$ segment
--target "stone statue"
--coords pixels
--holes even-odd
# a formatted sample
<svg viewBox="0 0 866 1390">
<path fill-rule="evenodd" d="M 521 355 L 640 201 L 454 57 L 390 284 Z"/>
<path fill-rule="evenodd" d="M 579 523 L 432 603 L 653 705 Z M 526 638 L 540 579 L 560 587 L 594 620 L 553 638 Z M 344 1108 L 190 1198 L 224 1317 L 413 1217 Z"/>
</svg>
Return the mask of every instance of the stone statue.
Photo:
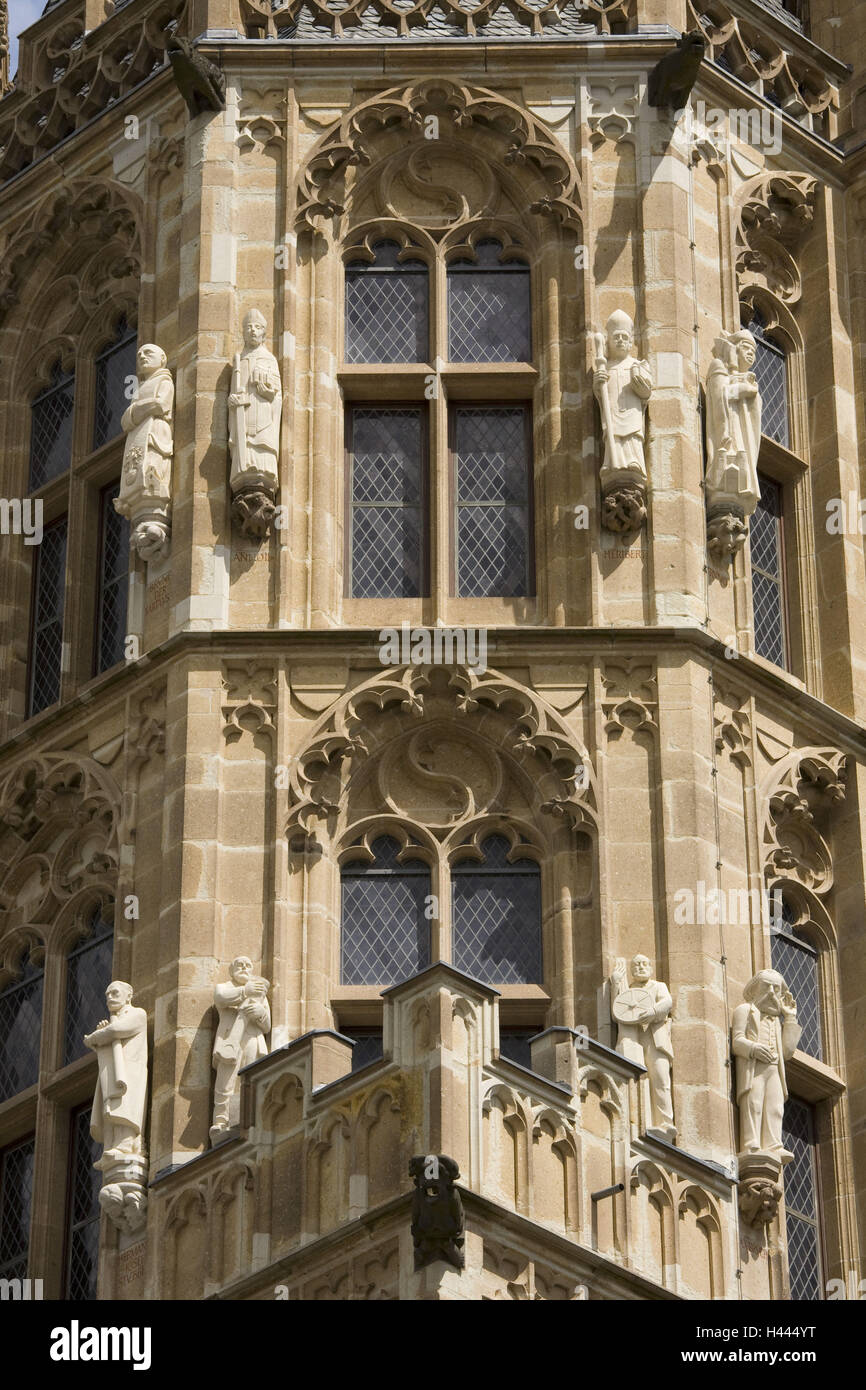
<svg viewBox="0 0 866 1390">
<path fill-rule="evenodd" d="M 648 363 L 633 356 L 634 326 L 630 317 L 622 311 L 615 311 L 608 320 L 605 332 L 593 334 L 595 357 L 593 376 L 593 389 L 600 406 L 605 444 L 603 464 L 600 472 L 603 500 L 602 520 L 607 529 L 616 531 L 637 530 L 645 521 L 647 476 L 644 452 L 644 415 L 654 386 Z"/>
<path fill-rule="evenodd" d="M 214 1002 L 219 1018 L 213 1050 L 213 1063 L 216 1073 L 213 1120 L 210 1132 L 211 1141 L 215 1142 L 239 1122 L 239 1096 L 237 1088 L 239 1070 L 267 1053 L 265 1038 L 271 1027 L 271 1017 L 267 996 L 270 986 L 269 981 L 252 973 L 252 962 L 248 957 L 239 956 L 229 966 L 230 982 L 216 985 Z"/>
<path fill-rule="evenodd" d="M 417 1155 L 410 1160 L 409 1171 L 415 1185 L 412 1202 L 411 1230 L 414 1246 L 414 1267 L 416 1271 L 438 1260 L 442 1260 L 461 1270 L 464 1266 L 464 1216 L 461 1198 L 454 1185 L 460 1173 L 456 1161 L 445 1155 Z"/>
<path fill-rule="evenodd" d="M 264 344 L 266 321 L 259 310 L 251 309 L 243 320 L 244 349 L 234 357 L 229 399 L 229 438 L 231 457 L 230 485 L 233 497 L 232 511 L 244 534 L 252 538 L 266 535 L 275 512 L 274 501 L 278 485 L 279 436 L 282 401 L 281 382 L 277 360 Z"/>
<path fill-rule="evenodd" d="M 784 1148 L 782 1141 L 782 1119 L 787 1092 L 784 1061 L 793 1055 L 802 1031 L 796 1019 L 796 1004 L 781 975 L 772 970 L 762 970 L 751 979 L 744 989 L 744 1002 L 734 1010 L 732 1021 L 732 1049 L 736 1062 L 736 1092 L 740 1113 L 740 1153 L 772 1155 L 781 1165 L 790 1162 L 793 1156 Z"/>
<path fill-rule="evenodd" d="M 164 351 L 155 344 L 144 344 L 137 351 L 138 384 L 131 402 L 121 417 L 121 426 L 126 435 L 119 493 L 114 505 L 117 511 L 129 520 L 132 526 L 131 545 L 144 560 L 161 558 L 168 553 L 170 530 L 174 387 Z"/>
<path fill-rule="evenodd" d="M 761 439 L 762 402 L 754 369 L 757 352 L 756 340 L 747 329 L 731 334 L 724 333 L 715 343 L 706 386 L 707 420 L 707 469 L 705 481 L 710 552 L 718 558 L 729 557 L 744 544 L 747 533 L 746 519 L 754 512 L 760 497 L 758 478 L 758 457 Z"/>
<path fill-rule="evenodd" d="M 100 1205 L 120 1229 L 129 1233 L 139 1229 L 146 1218 L 146 1189 L 147 1163 L 143 1137 L 147 1084 L 147 1015 L 144 1009 L 132 1005 L 132 987 L 123 981 L 112 981 L 105 992 L 109 1018 L 101 1021 L 93 1032 L 85 1036 L 84 1043 L 97 1054 L 98 1074 L 91 1118 L 91 1136 L 103 1145 L 103 1154 L 94 1166 L 103 1172 L 103 1184 L 100 1194 Z"/>
<path fill-rule="evenodd" d="M 647 1068 L 652 1118 L 652 1130 L 672 1144 L 676 1139 L 673 1111 L 671 1074 L 673 1058 L 670 1017 L 674 1002 L 666 984 L 653 978 L 651 962 L 645 955 L 637 954 L 630 963 L 631 985 L 627 986 L 625 959 L 618 959 L 610 983 L 611 1011 L 618 1028 L 617 1051 Z"/>
</svg>

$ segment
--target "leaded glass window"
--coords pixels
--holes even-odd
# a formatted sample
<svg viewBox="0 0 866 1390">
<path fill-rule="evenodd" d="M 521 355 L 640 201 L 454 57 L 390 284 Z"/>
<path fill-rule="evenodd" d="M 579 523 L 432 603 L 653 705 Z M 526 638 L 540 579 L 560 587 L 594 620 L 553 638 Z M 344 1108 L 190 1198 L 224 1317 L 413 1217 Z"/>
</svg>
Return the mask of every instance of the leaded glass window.
<svg viewBox="0 0 866 1390">
<path fill-rule="evenodd" d="M 790 1096 L 785 1106 L 783 1125 L 783 1145 L 795 1157 L 783 1170 L 784 1178 L 786 1233 L 791 1300 L 814 1301 L 822 1298 L 820 1235 L 820 1208 L 817 1178 L 814 1107 Z"/>
<path fill-rule="evenodd" d="M 351 262 L 346 269 L 346 361 L 350 363 L 394 363 L 427 361 L 428 356 L 428 270 L 424 262 L 413 258 L 410 251 L 402 251 L 396 241 L 382 240 L 373 247 L 374 262 Z"/>
<path fill-rule="evenodd" d="M 350 1038 L 355 1044 L 352 1054 L 352 1072 L 356 1072 L 373 1063 L 382 1059 L 383 1055 L 383 1033 L 381 1029 L 359 1028 L 348 1029 L 341 1027 L 340 1032 L 346 1037 Z"/>
<path fill-rule="evenodd" d="M 430 964 L 430 922 L 425 915 L 426 901 L 430 894 L 430 871 L 426 864 L 414 859 L 399 860 L 400 846 L 392 836 L 381 836 L 371 846 L 374 859 L 372 863 L 349 863 L 342 870 L 342 917 L 341 980 L 343 984 L 395 984 L 410 977 Z"/>
<path fill-rule="evenodd" d="M 87 1053 L 82 1040 L 86 1032 L 91 1031 L 95 1020 L 105 1014 L 105 992 L 110 981 L 113 953 L 113 925 L 103 917 L 101 909 L 97 909 L 91 918 L 89 935 L 72 949 L 67 956 L 64 1065 Z"/>
<path fill-rule="evenodd" d="M 784 904 L 781 922 L 774 925 L 771 935 L 771 951 L 772 967 L 782 975 L 797 1003 L 797 1019 L 803 1031 L 798 1046 L 801 1051 L 820 1060 L 822 1055 L 818 952 L 806 935 L 793 923 L 794 913 Z"/>
<path fill-rule="evenodd" d="M 542 973 L 540 871 L 535 861 L 518 857 L 509 863 L 509 842 L 504 836 L 492 835 L 482 843 L 483 862 L 461 860 L 452 868 L 453 965 L 476 979 L 489 983 L 541 983 Z"/>
<path fill-rule="evenodd" d="M 423 430 L 425 417 L 420 407 L 395 408 L 351 407 L 348 416 L 348 436 L 350 516 L 350 554 L 351 596 L 356 597 L 416 597 L 422 595 L 426 578 L 426 538 Z"/>
<path fill-rule="evenodd" d="M 760 311 L 756 309 L 748 329 L 756 339 L 757 352 L 754 370 L 759 385 L 762 401 L 762 433 L 785 446 L 789 447 L 789 421 L 787 367 L 786 353 L 765 333 L 765 321 Z"/>
<path fill-rule="evenodd" d="M 530 593 L 530 522 L 529 413 L 525 407 L 456 407 L 452 414 L 452 444 L 456 482 L 456 593 L 460 596 L 520 597 Z"/>
<path fill-rule="evenodd" d="M 68 469 L 71 458 L 74 396 L 74 373 L 66 372 L 58 361 L 53 367 L 49 384 L 31 403 L 30 467 L 29 488 L 33 492 Z"/>
<path fill-rule="evenodd" d="M 500 1029 L 500 1040 L 499 1051 L 502 1058 L 531 1070 L 531 1051 L 530 1040 L 542 1030 L 537 1028 L 509 1029 Z"/>
<path fill-rule="evenodd" d="M 36 714 L 57 701 L 60 695 L 67 531 L 67 520 L 64 518 L 44 528 L 42 543 L 37 548 L 35 566 L 30 673 L 29 715 Z"/>
<path fill-rule="evenodd" d="M 70 1117 L 70 1169 L 68 1193 L 65 1298 L 72 1301 L 91 1301 L 96 1300 L 100 1211 L 99 1198 L 102 1174 L 93 1166 L 101 1156 L 101 1147 L 90 1135 L 91 1106 L 87 1105 L 73 1112 Z"/>
<path fill-rule="evenodd" d="M 0 991 L 0 1103 L 34 1085 L 38 1081 L 40 1049 L 44 976 L 42 966 L 35 963 L 31 954 L 21 963 L 19 975 Z"/>
<path fill-rule="evenodd" d="M 26 1278 L 32 1205 L 35 1142 L 32 1137 L 13 1145 L 0 1152 L 0 1279 Z"/>
<path fill-rule="evenodd" d="M 101 492 L 100 547 L 97 605 L 96 674 L 108 669 L 124 659 L 127 615 L 130 528 L 128 520 L 117 513 L 113 504 L 119 493 L 119 483 L 115 483 Z"/>
<path fill-rule="evenodd" d="M 477 260 L 460 259 L 448 264 L 449 360 L 454 363 L 483 362 L 527 362 L 531 360 L 530 313 L 530 271 L 524 262 L 514 259 L 502 260 L 503 246 L 496 239 L 483 239 L 475 247 Z"/>
<path fill-rule="evenodd" d="M 126 395 L 127 378 L 136 376 L 136 331 L 129 327 L 125 318 L 119 321 L 114 340 L 99 353 L 95 360 L 95 393 L 93 435 L 93 448 L 97 449 L 121 433 L 121 418 L 131 398 Z"/>
<path fill-rule="evenodd" d="M 783 668 L 787 666 L 787 643 L 784 598 L 784 575 L 782 529 L 782 490 L 779 484 L 759 474 L 760 500 L 750 522 L 750 544 L 755 650 L 761 656 Z"/>
</svg>

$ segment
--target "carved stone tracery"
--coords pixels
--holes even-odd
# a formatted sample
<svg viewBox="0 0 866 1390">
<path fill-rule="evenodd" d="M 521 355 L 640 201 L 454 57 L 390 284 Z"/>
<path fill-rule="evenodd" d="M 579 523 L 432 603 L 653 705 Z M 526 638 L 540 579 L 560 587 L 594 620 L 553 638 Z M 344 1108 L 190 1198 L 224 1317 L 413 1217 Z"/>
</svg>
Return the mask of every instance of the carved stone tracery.
<svg viewBox="0 0 866 1390">
<path fill-rule="evenodd" d="M 845 796 L 847 756 L 834 748 L 815 748 L 796 749 L 773 768 L 762 799 L 765 809 L 762 842 L 765 878 L 770 882 L 788 875 L 819 896 L 828 892 L 833 883 L 833 867 L 830 849 L 818 826 Z"/>
<path fill-rule="evenodd" d="M 804 173 L 760 174 L 747 182 L 739 194 L 736 239 L 736 266 L 741 287 L 757 286 L 765 289 L 786 303 L 795 303 L 800 299 L 802 290 L 800 270 L 795 257 L 813 222 L 818 180 Z"/>
</svg>

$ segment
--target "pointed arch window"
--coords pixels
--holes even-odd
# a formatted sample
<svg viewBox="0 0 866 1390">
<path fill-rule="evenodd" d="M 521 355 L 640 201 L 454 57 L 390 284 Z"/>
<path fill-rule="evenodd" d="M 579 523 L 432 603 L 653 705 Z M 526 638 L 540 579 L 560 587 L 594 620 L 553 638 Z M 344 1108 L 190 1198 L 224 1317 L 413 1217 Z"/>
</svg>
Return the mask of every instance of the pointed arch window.
<svg viewBox="0 0 866 1390">
<path fill-rule="evenodd" d="M 95 384 L 93 434 L 93 450 L 98 448 L 121 433 L 121 418 L 130 398 L 126 393 L 127 378 L 136 376 L 136 332 L 123 316 L 118 322 L 113 339 L 95 358 Z"/>
<path fill-rule="evenodd" d="M 425 915 L 425 906 L 430 893 L 430 869 L 425 863 L 409 858 L 401 859 L 401 847 L 395 838 L 385 835 L 376 839 L 371 846 L 373 862 L 350 862 L 343 867 L 341 878 L 342 911 L 341 982 L 348 985 L 395 984 L 412 976 L 430 964 L 430 922 Z"/>
<path fill-rule="evenodd" d="M 346 337 L 345 360 L 350 363 L 402 363 L 426 361 L 428 356 L 428 270 L 425 263 L 412 254 L 411 248 L 402 249 L 396 241 L 384 239 L 373 244 L 373 261 L 350 260 L 346 268 Z"/>
<path fill-rule="evenodd" d="M 111 980 L 113 949 L 113 923 L 103 915 L 103 909 L 97 907 L 91 916 L 87 936 L 68 952 L 66 962 L 66 998 L 63 1065 L 87 1054 L 83 1041 L 84 1034 L 92 1030 L 93 1022 L 104 1014 L 106 989 Z"/>
<path fill-rule="evenodd" d="M 448 268 L 449 358 L 452 363 L 493 362 L 527 362 L 531 360 L 530 270 L 523 260 L 506 256 L 502 243 L 494 238 L 478 240 L 475 249 L 476 259 L 461 258 L 450 262 Z"/>
<path fill-rule="evenodd" d="M 782 975 L 797 1002 L 797 1016 L 802 1032 L 798 1045 L 799 1050 L 817 1059 L 822 1060 L 822 1038 L 818 952 L 808 935 L 797 923 L 798 913 L 783 900 L 781 920 L 774 924 L 771 936 L 771 967 Z"/>
<path fill-rule="evenodd" d="M 758 381 L 762 402 L 762 433 L 787 448 L 790 444 L 787 358 L 785 352 L 767 331 L 765 317 L 759 308 L 755 307 L 748 328 L 754 337 L 757 345 L 757 353 L 754 370 Z"/>
<path fill-rule="evenodd" d="M 58 360 L 52 368 L 49 383 L 31 402 L 30 462 L 29 489 L 35 491 L 68 470 L 71 461 L 74 401 L 74 373 L 66 371 Z"/>
<path fill-rule="evenodd" d="M 39 1070 L 44 975 L 43 966 L 34 961 L 32 948 L 26 959 L 21 962 L 19 975 L 0 992 L 0 1102 L 4 1101 L 38 1082 Z"/>
<path fill-rule="evenodd" d="M 462 860 L 452 867 L 452 907 L 453 963 L 456 968 L 486 983 L 538 983 L 542 981 L 541 890 L 539 865 L 529 858 L 509 857 L 510 843 L 503 835 L 491 835 L 482 842 L 483 862 Z"/>
<path fill-rule="evenodd" d="M 755 651 L 767 660 L 784 669 L 788 667 L 788 641 L 786 615 L 786 590 L 783 535 L 783 490 L 780 484 L 767 476 L 759 474 L 760 499 L 750 522 L 749 532 Z"/>
</svg>

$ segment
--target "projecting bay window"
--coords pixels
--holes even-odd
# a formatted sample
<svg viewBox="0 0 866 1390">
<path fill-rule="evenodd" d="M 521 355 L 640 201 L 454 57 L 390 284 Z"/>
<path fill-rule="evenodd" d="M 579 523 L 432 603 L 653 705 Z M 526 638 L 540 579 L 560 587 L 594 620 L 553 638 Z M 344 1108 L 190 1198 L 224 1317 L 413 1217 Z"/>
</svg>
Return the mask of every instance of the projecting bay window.
<svg viewBox="0 0 866 1390">
<path fill-rule="evenodd" d="M 347 397 L 346 596 L 351 599 L 416 598 L 524 598 L 533 594 L 532 429 L 528 394 L 533 388 L 530 272 L 524 252 L 491 236 L 466 241 L 427 260 L 407 232 L 402 242 L 385 239 L 348 250 L 345 277 L 345 365 L 340 377 Z"/>
<path fill-rule="evenodd" d="M 761 495 L 756 511 L 750 519 L 749 536 L 752 584 L 754 643 L 756 653 L 780 667 L 788 669 L 789 654 L 786 615 L 785 577 L 782 512 L 783 494 L 781 485 L 766 476 L 758 475 Z"/>
</svg>

